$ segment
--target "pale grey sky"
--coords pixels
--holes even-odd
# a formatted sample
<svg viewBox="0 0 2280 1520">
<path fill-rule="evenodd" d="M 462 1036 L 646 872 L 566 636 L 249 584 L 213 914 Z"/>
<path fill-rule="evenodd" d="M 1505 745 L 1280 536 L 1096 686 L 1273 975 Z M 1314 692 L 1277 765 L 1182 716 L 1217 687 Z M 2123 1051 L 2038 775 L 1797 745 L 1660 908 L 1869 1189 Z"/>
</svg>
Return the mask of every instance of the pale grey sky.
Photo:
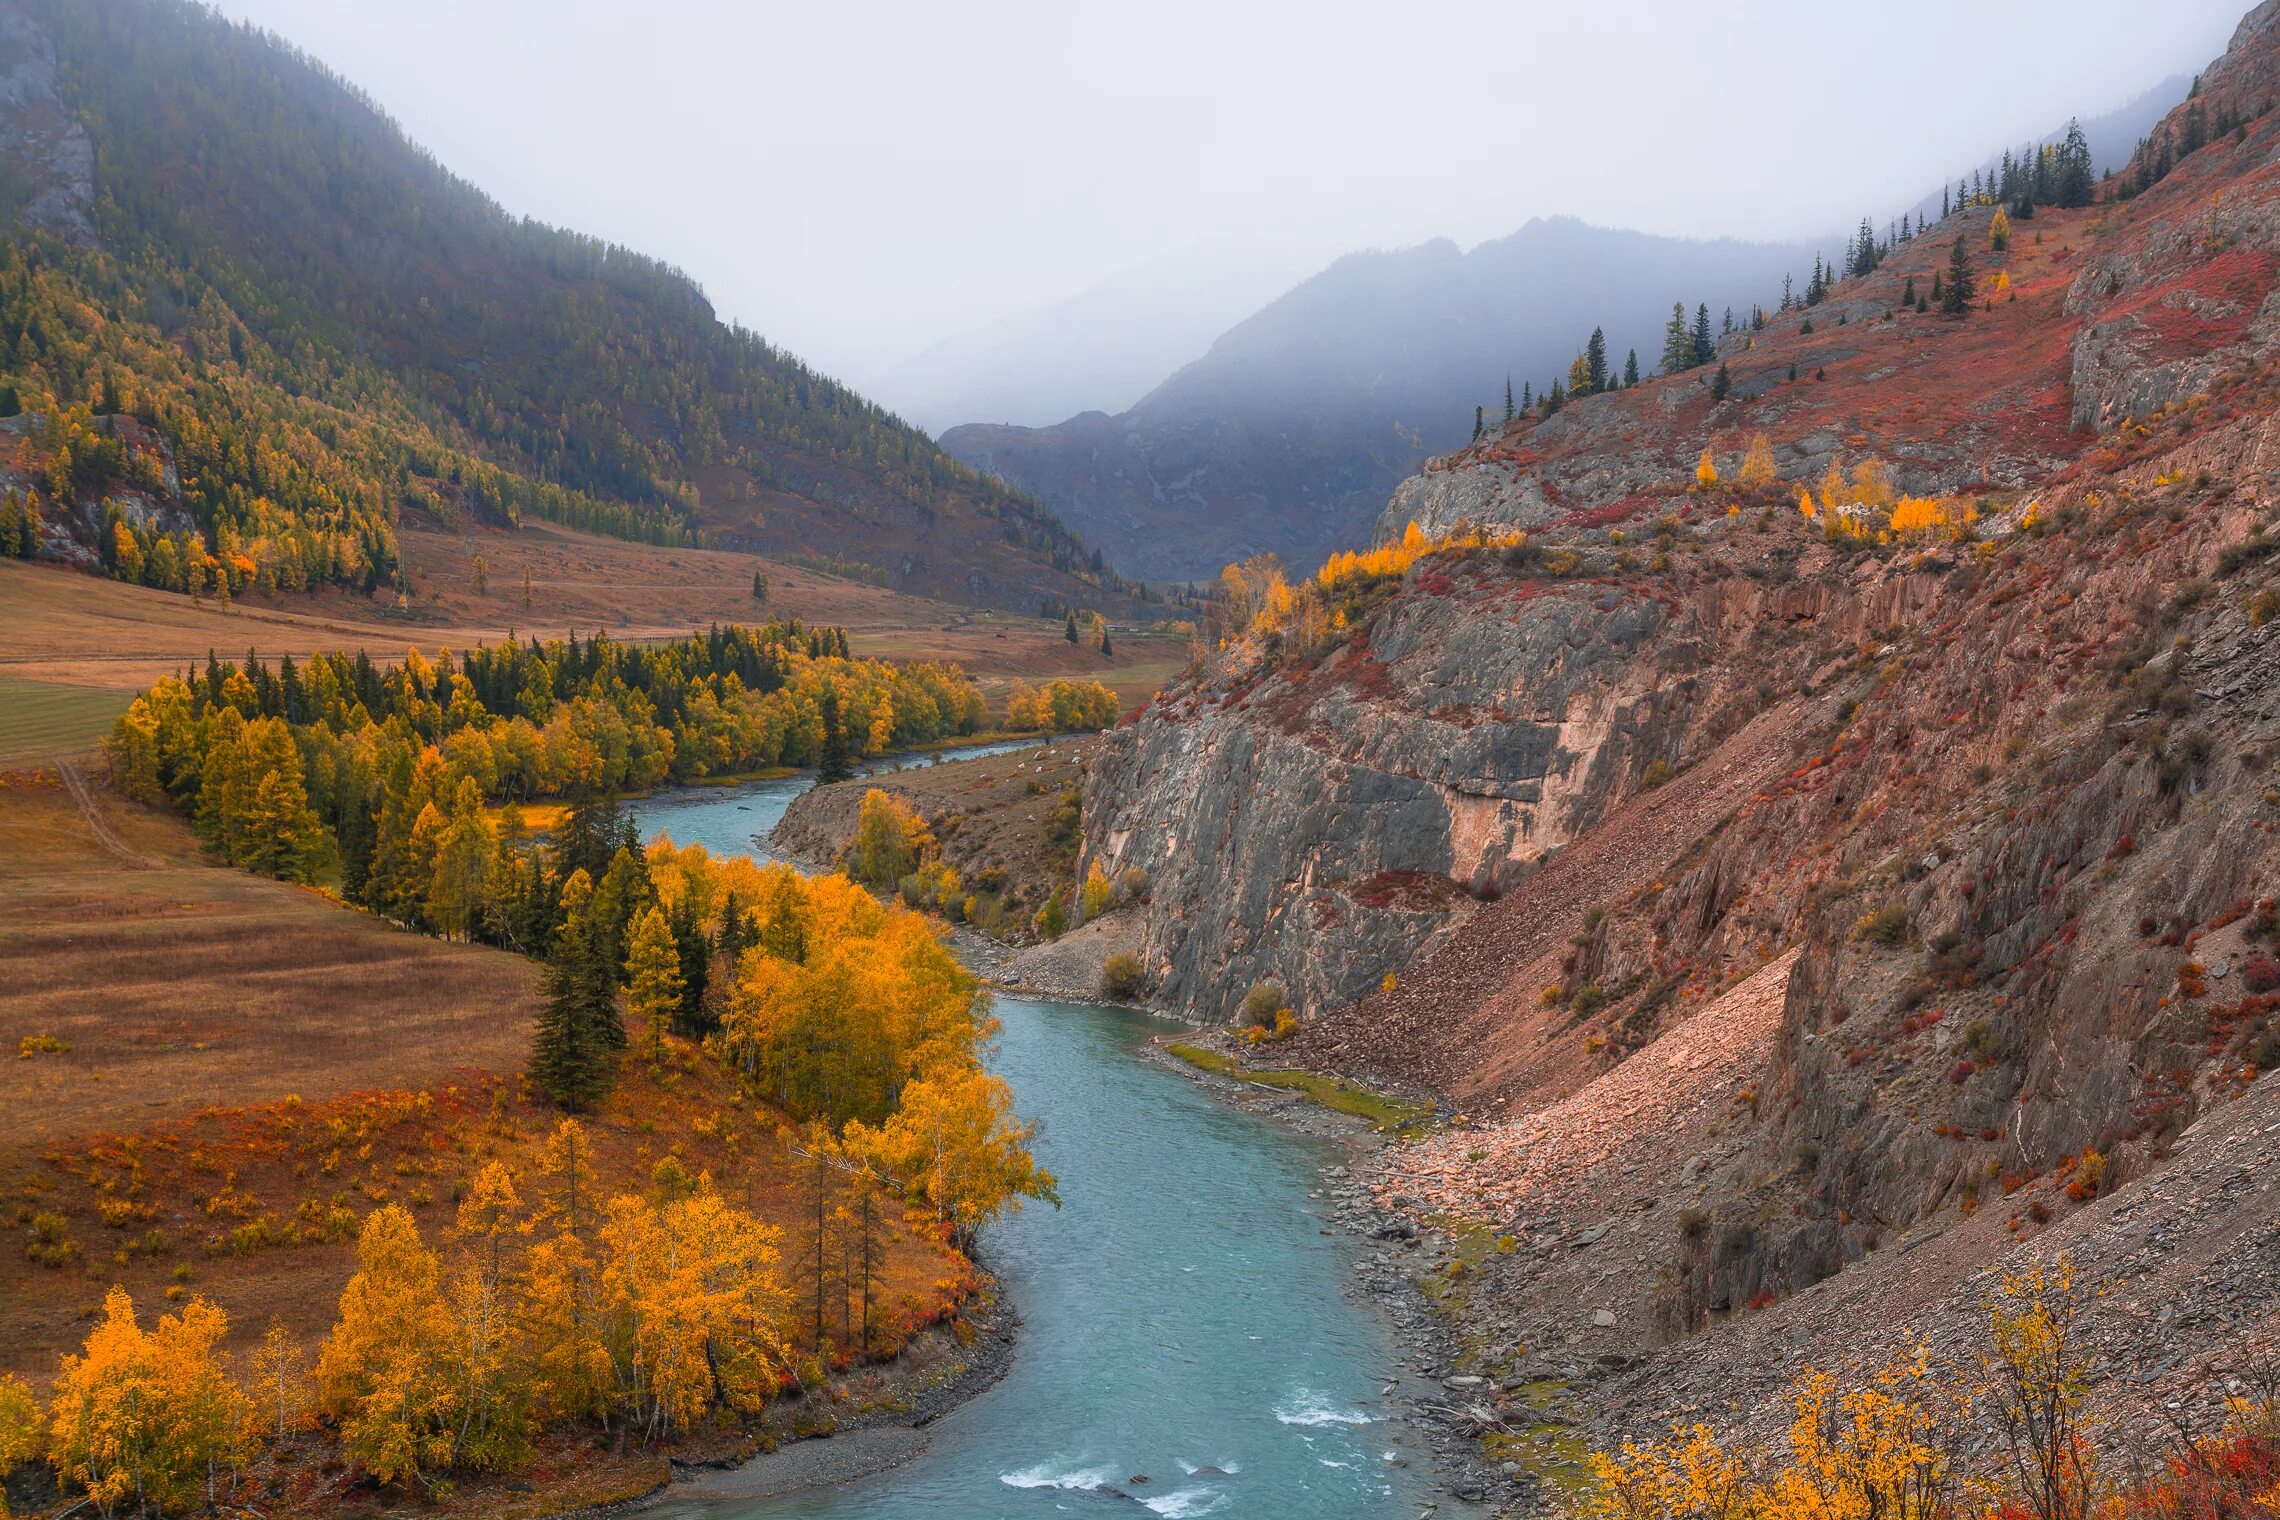
<svg viewBox="0 0 2280 1520">
<path fill-rule="evenodd" d="M 1921 0 L 1908 8 L 1833 0 L 1403 0 L 1397 3 L 1166 0 L 1114 7 L 1077 0 L 805 0 L 219 0 L 223 12 L 276 30 L 366 89 L 418 140 L 513 211 L 605 236 L 677 263 L 702 282 L 719 308 L 836 373 L 861 377 L 944 337 L 1072 295 L 1110 274 L 1201 242 L 1275 247 L 1298 274 L 1339 251 L 1450 236 L 1469 247 L 1543 213 L 1683 235 L 1810 236 L 1886 216 L 2009 142 L 2115 106 L 2166 76 L 2214 58 L 2250 0 Z"/>
</svg>

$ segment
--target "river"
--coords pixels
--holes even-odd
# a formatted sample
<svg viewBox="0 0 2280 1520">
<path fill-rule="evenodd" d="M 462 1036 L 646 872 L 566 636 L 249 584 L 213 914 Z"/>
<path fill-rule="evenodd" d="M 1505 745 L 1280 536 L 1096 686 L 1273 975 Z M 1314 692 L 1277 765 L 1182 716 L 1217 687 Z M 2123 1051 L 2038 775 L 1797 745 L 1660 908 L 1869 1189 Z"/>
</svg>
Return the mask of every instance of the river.
<svg viewBox="0 0 2280 1520">
<path fill-rule="evenodd" d="M 1011 1083 L 1021 1114 L 1042 1121 L 1038 1156 L 1059 1178 L 1060 1210 L 1033 1206 L 987 1230 L 982 1251 L 1023 1321 L 1012 1365 L 1002 1380 L 934 1423 L 926 1451 L 871 1478 L 783 1497 L 699 1505 L 669 1497 L 652 1514 L 738 1520 L 1005 1520 L 1068 1513 L 1226 1514 L 1232 1520 L 1329 1520 L 1414 1514 L 1431 1500 L 1431 1458 L 1379 1396 L 1401 1364 L 1391 1327 L 1347 1294 L 1354 1247 L 1329 1229 L 1316 1189 L 1337 1148 L 1224 1104 L 1144 1053 L 1165 1022 L 1138 1013 L 1001 995 L 991 1065 Z M 676 793 L 632 805 L 645 833 L 767 859 L 765 836 L 810 778 L 801 776 L 714 793 Z"/>
</svg>

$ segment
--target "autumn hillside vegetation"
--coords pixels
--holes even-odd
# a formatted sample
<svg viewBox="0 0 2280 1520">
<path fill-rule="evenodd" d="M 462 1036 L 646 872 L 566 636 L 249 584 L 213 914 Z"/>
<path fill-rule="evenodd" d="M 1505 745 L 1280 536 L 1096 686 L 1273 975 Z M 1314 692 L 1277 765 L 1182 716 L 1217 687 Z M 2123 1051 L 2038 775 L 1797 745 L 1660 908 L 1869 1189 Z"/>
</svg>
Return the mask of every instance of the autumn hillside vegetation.
<svg viewBox="0 0 2280 1520">
<path fill-rule="evenodd" d="M 162 683 L 121 718 L 110 746 L 115 776 L 134 796 L 187 814 L 210 851 L 251 872 L 324 885 L 404 927 L 515 951 L 542 962 L 544 995 L 520 1079 L 479 1072 L 445 1088 L 201 1114 L 168 1132 L 58 1144 L 25 1194 L 34 1268 L 89 1270 L 80 1204 L 123 1237 L 120 1268 L 184 1248 L 165 1223 L 195 1209 L 216 1222 L 208 1257 L 327 1254 L 355 1240 L 355 1265 L 318 1349 L 280 1323 L 250 1352 L 230 1353 L 228 1316 L 179 1269 L 154 1328 L 116 1286 L 84 1348 L 58 1366 L 43 1410 L 22 1382 L 0 1386 L 9 1461 L 44 1454 L 62 1485 L 105 1512 L 177 1513 L 230 1498 L 257 1467 L 272 1487 L 334 1448 L 359 1479 L 437 1498 L 471 1475 L 520 1471 L 588 1431 L 620 1452 L 750 1430 L 774 1439 L 778 1398 L 900 1350 L 979 1291 L 966 1254 L 989 1219 L 1054 1191 L 982 1050 L 993 1031 L 985 993 L 921 916 L 850 883 L 641 838 L 609 793 L 700 768 L 850 756 L 979 724 L 980 700 L 955 672 L 848 659 L 837 632 L 773 623 L 649 648 L 567 640 L 377 668 L 359 656 L 225 667 Z M 564 792 L 575 800 L 545 837 L 522 828 L 514 802 Z M 162 1429 L 136 1413 L 157 1404 L 174 1411 Z"/>
<path fill-rule="evenodd" d="M 2100 1420 L 2091 1397 L 2097 1378 L 2078 1322 L 2091 1292 L 2064 1255 L 2004 1277 L 1986 1298 L 1985 1333 L 1969 1358 L 1940 1365 L 1920 1345 L 1850 1381 L 1808 1367 L 1793 1383 L 1787 1441 L 1761 1444 L 1721 1439 L 1703 1424 L 1675 1426 L 1667 1439 L 1592 1455 L 1586 1495 L 1569 1507 L 1576 1520 L 2125 1520 L 2226 1520 L 2280 1514 L 2280 1360 L 2269 1346 L 2245 1346 L 2220 1425 L 2206 1430 L 2176 1418 L 2150 1435 L 2123 1440 Z"/>
</svg>

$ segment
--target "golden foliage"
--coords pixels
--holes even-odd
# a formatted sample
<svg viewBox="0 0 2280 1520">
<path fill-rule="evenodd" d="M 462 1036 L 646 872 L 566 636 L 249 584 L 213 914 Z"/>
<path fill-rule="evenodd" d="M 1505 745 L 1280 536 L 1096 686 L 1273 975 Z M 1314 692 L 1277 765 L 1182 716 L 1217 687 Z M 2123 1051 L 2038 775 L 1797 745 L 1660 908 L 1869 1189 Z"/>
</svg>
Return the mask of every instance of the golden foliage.
<svg viewBox="0 0 2280 1520">
<path fill-rule="evenodd" d="M 905 1185 L 929 1205 L 935 1218 L 963 1248 L 983 1223 L 1028 1198 L 1059 1204 L 1053 1175 L 1037 1165 L 1027 1146 L 1034 1130 L 1013 1117 L 1011 1090 L 1003 1080 L 967 1062 L 940 1064 L 907 1086 L 898 1109 L 876 1130 L 858 1122 L 847 1125 L 845 1142 L 849 1151 Z"/>
<path fill-rule="evenodd" d="M 847 856 L 851 876 L 874 887 L 892 887 L 932 855 L 936 843 L 923 820 L 908 803 L 893 794 L 874 788 L 867 791 L 859 806 L 857 827 Z"/>
<path fill-rule="evenodd" d="M 125 1288 L 111 1288 L 102 1318 L 78 1356 L 66 1357 L 50 1394 L 50 1456 L 64 1482 L 81 1487 L 105 1513 L 129 1502 L 159 1512 L 187 1509 L 201 1497 L 211 1472 L 235 1469 L 249 1452 L 254 1415 L 250 1401 L 228 1374 L 217 1352 L 228 1326 L 222 1310 L 196 1297 L 177 1315 L 162 1317 L 153 1331 L 142 1331 Z"/>
<path fill-rule="evenodd" d="M 1053 680 L 1040 690 L 1016 680 L 1007 695 L 1005 727 L 1011 732 L 1078 732 L 1105 729 L 1114 726 L 1118 713 L 1114 691 L 1095 681 Z"/>
<path fill-rule="evenodd" d="M 1737 477 L 1737 483 L 1745 490 L 1762 490 L 1771 488 L 1777 480 L 1777 470 L 1769 438 L 1761 431 L 1752 437 Z"/>
<path fill-rule="evenodd" d="M 1707 445 L 1700 455 L 1694 477 L 1697 488 L 1706 490 L 1714 488 L 1718 484 L 1719 476 L 1711 449 Z"/>
</svg>

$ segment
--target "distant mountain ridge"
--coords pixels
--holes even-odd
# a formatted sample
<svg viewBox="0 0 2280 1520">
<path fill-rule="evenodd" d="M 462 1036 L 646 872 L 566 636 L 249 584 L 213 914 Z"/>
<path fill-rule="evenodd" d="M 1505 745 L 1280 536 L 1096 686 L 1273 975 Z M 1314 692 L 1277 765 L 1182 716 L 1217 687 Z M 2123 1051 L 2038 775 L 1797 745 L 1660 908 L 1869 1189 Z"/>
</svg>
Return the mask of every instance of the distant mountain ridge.
<svg viewBox="0 0 2280 1520">
<path fill-rule="evenodd" d="M 942 434 L 942 447 L 966 463 L 1044 501 L 1128 574 L 1171 581 L 1209 577 L 1224 563 L 1266 550 L 1307 569 L 1338 547 L 1361 541 L 1389 492 L 1425 456 L 1465 442 L 1478 405 L 1500 420 L 1504 382 L 1540 384 L 1565 370 L 1595 326 L 1604 328 L 1616 363 L 1634 346 L 1651 369 L 1673 300 L 1709 304 L 1714 316 L 1777 298 L 1783 274 L 1810 268 L 1812 244 L 1685 240 L 1596 227 L 1560 216 L 1533 220 L 1511 235 L 1464 252 L 1448 240 L 1345 256 L 1222 335 L 1207 352 L 1118 416 L 1090 412 L 1051 427 L 960 426 Z"/>
</svg>

